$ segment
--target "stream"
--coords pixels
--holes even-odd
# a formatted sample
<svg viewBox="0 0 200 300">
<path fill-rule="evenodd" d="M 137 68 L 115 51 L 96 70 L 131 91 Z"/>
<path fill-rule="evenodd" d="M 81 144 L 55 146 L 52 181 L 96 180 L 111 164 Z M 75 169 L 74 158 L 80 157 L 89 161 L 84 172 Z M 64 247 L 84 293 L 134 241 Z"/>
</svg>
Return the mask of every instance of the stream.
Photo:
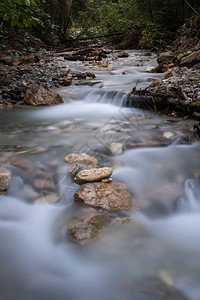
<svg viewBox="0 0 200 300">
<path fill-rule="evenodd" d="M 179 118 L 172 115 L 162 115 L 130 107 L 126 104 L 126 97 L 133 87 L 138 89 L 146 87 L 155 79 L 162 78 L 163 74 L 150 73 L 150 69 L 156 66 L 156 55 L 142 51 L 129 50 L 127 58 L 117 58 L 115 51 L 102 65 L 92 62 L 67 62 L 57 55 L 60 64 L 66 65 L 73 71 L 89 71 L 95 73 L 96 79 L 75 81 L 73 85 L 55 90 L 64 98 L 65 104 L 49 107 L 22 107 L 0 112 L 0 166 L 9 168 L 13 174 L 7 194 L 0 196 L 0 259 L 1 263 L 0 276 L 0 299 L 5 300 L 61 300 L 65 299 L 86 300 L 169 300 L 200 300 L 200 241 L 198 232 L 200 224 L 200 144 L 192 132 L 195 120 Z M 122 214 L 133 219 L 130 223 L 106 229 L 100 239 L 84 247 L 66 240 L 68 233 L 66 223 L 84 208 L 73 201 L 73 195 L 80 187 L 72 181 L 64 157 L 71 153 L 87 153 L 97 158 L 100 166 L 111 166 L 114 171 L 112 177 L 114 183 L 124 183 L 139 205 L 140 210 L 123 211 Z M 43 178 L 54 185 L 54 189 L 50 191 L 45 187 Z M 117 212 L 109 212 L 114 217 Z"/>
</svg>

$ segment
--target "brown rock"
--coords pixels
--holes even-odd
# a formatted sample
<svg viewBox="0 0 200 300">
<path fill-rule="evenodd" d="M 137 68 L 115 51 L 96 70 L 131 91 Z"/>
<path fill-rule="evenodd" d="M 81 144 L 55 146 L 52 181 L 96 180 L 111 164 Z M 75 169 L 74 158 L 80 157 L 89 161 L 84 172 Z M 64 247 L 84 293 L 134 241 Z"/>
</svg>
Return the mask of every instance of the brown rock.
<svg viewBox="0 0 200 300">
<path fill-rule="evenodd" d="M 4 191 L 8 189 L 10 182 L 11 177 L 11 173 L 8 169 L 4 168 L 0 168 L 0 191 Z"/>
<path fill-rule="evenodd" d="M 166 72 L 170 67 L 174 66 L 173 62 L 175 58 L 175 57 L 172 51 L 167 51 L 169 52 L 164 52 L 160 54 L 159 55 L 157 59 L 158 65 L 159 65 L 156 69 L 157 72 Z"/>
<path fill-rule="evenodd" d="M 130 55 L 126 52 L 122 52 L 118 53 L 117 57 L 120 58 L 125 58 L 129 56 Z"/>
<path fill-rule="evenodd" d="M 83 220 L 80 220 L 74 224 L 70 224 L 68 227 L 69 233 L 69 240 L 84 245 L 88 243 L 90 239 L 96 239 L 101 233 L 104 227 L 108 226 L 111 222 L 111 218 L 110 218 L 104 214 L 100 213 L 95 213 Z"/>
<path fill-rule="evenodd" d="M 51 193 L 49 194 L 48 194 L 42 197 L 35 200 L 35 204 L 39 204 L 50 203 L 48 204 L 56 203 L 58 201 L 59 197 L 57 194 Z"/>
<path fill-rule="evenodd" d="M 105 209 L 117 211 L 115 210 L 127 210 L 132 208 L 132 197 L 128 191 L 128 190 L 127 186 L 123 184 L 105 183 L 100 182 L 96 182 L 94 183 L 87 183 L 82 185 L 79 191 L 75 193 L 74 198 L 75 196 L 75 201 L 80 202 L 84 202 L 84 203 L 92 206 L 99 207 Z"/>
<path fill-rule="evenodd" d="M 73 163 L 68 167 L 67 171 L 73 175 L 73 176 L 77 175 L 78 172 L 82 170 L 89 170 L 94 168 L 98 168 L 98 166 L 96 165 L 87 165 L 79 163 Z"/>
<path fill-rule="evenodd" d="M 35 189 L 40 190 L 55 190 L 55 186 L 54 183 L 48 180 L 44 179 L 35 179 L 34 182 L 34 184 L 33 184 L 35 188 Z"/>
<path fill-rule="evenodd" d="M 97 159 L 89 155 L 85 154 L 70 154 L 65 157 L 65 160 L 70 163 L 78 163 L 76 162 L 88 165 L 94 165 L 98 164 L 98 163 Z"/>
<path fill-rule="evenodd" d="M 174 55 L 172 51 L 168 51 L 166 52 L 160 53 L 157 59 L 158 64 L 160 64 L 167 63 L 167 64 L 173 61 L 174 57 Z"/>
<path fill-rule="evenodd" d="M 113 171 L 112 168 L 106 167 L 102 168 L 94 168 L 87 170 L 83 170 L 78 173 L 75 177 L 74 179 L 75 183 L 80 184 L 86 183 L 99 181 L 103 179 L 106 179 L 110 177 Z"/>
<path fill-rule="evenodd" d="M 22 169 L 29 172 L 33 171 L 34 167 L 34 163 L 32 161 L 22 157 L 20 157 L 16 155 L 15 155 L 10 158 L 9 163 L 14 166 Z"/>
<path fill-rule="evenodd" d="M 130 217 L 117 217 L 112 220 L 111 225 L 121 225 L 125 223 L 128 223 L 132 221 L 132 218 Z"/>
<path fill-rule="evenodd" d="M 34 84 L 32 84 L 28 86 L 28 88 L 25 93 L 24 102 L 28 105 L 34 106 L 45 105 L 56 105 L 62 103 L 63 103 L 62 97 L 58 94 L 53 94 L 47 90 L 47 89 L 40 85 Z"/>
</svg>

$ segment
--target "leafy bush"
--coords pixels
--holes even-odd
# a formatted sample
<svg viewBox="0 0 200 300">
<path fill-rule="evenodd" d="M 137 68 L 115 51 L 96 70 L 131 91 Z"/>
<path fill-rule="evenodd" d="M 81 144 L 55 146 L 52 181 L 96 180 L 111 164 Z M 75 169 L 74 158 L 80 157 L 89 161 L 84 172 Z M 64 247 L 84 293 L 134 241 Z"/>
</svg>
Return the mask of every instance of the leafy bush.
<svg viewBox="0 0 200 300">
<path fill-rule="evenodd" d="M 142 38 L 140 41 L 140 46 L 143 48 L 154 48 L 162 46 L 164 46 L 169 42 L 168 38 L 169 36 L 169 32 L 159 24 L 155 23 L 149 23 L 145 28 L 142 33 Z"/>
</svg>

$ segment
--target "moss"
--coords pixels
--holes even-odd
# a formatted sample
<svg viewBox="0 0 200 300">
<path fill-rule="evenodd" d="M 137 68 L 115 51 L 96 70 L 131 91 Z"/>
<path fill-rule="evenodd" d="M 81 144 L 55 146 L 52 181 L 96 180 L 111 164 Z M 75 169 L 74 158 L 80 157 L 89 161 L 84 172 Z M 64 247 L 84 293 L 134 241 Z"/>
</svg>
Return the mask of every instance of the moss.
<svg viewBox="0 0 200 300">
<path fill-rule="evenodd" d="M 181 54 L 183 54 L 191 50 L 189 49 L 185 49 L 183 50 L 179 50 L 175 52 L 176 57 L 177 56 Z"/>
</svg>

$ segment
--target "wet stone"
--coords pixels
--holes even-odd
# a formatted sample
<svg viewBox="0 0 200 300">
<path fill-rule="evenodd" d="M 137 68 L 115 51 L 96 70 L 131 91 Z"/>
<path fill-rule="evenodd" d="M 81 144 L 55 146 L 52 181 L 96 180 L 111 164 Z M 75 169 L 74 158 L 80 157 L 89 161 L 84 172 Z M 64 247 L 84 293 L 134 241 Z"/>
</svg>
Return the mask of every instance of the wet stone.
<svg viewBox="0 0 200 300">
<path fill-rule="evenodd" d="M 55 190 L 55 186 L 53 182 L 48 180 L 42 179 L 35 179 L 33 184 L 35 189 L 40 190 Z"/>
<path fill-rule="evenodd" d="M 86 218 L 81 220 L 78 220 L 68 226 L 69 236 L 69 240 L 83 245 L 87 244 L 89 241 L 95 239 L 100 236 L 100 235 L 105 227 L 109 225 L 111 222 L 111 218 L 106 215 L 102 213 L 93 213 L 93 214 Z"/>
<path fill-rule="evenodd" d="M 82 185 L 79 191 L 75 193 L 74 198 L 75 196 L 75 201 L 80 202 L 84 202 L 84 203 L 95 207 L 99 207 L 104 209 L 116 211 L 119 210 L 128 210 L 132 208 L 133 208 L 132 197 L 128 190 L 127 186 L 123 184 L 105 183 L 100 182 L 96 182 L 94 183 L 87 183 Z"/>
<path fill-rule="evenodd" d="M 106 167 L 102 168 L 94 168 L 87 170 L 83 170 L 78 173 L 75 177 L 74 179 L 75 183 L 80 184 L 92 182 L 100 181 L 100 180 L 109 178 L 112 174 L 113 171 L 112 168 Z"/>
<path fill-rule="evenodd" d="M 8 169 L 4 168 L 0 168 L 0 191 L 6 191 L 8 189 L 10 182 L 11 177 L 11 173 Z"/>
<path fill-rule="evenodd" d="M 40 85 L 35 84 L 31 84 L 30 86 L 29 84 L 27 91 L 26 89 L 24 100 L 27 105 L 35 106 L 44 105 L 56 105 L 62 103 L 63 103 L 62 97 L 58 94 L 52 93 L 42 86 Z"/>
<path fill-rule="evenodd" d="M 98 163 L 97 159 L 87 154 L 70 154 L 65 157 L 66 162 L 73 163 L 80 163 L 88 165 L 97 165 Z"/>
</svg>

